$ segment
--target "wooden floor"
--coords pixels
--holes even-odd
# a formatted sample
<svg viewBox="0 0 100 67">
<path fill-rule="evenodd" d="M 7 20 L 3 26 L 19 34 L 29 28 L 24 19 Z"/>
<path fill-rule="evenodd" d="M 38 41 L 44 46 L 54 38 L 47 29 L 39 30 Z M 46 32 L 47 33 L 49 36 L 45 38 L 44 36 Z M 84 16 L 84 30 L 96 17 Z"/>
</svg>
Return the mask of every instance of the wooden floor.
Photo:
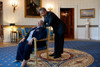
<svg viewBox="0 0 100 67">
<path fill-rule="evenodd" d="M 0 38 L 0 47 L 2 47 L 13 46 L 17 45 L 19 43 L 12 43 L 8 42 L 10 43 L 6 42 L 3 42 L 3 38 Z"/>
</svg>

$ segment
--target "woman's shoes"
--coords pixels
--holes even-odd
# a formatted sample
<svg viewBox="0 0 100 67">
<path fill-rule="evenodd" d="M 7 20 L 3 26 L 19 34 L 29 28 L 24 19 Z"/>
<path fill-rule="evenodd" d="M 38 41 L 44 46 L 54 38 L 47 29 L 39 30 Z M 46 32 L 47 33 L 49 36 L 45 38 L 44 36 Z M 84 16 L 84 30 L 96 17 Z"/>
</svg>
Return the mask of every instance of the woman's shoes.
<svg viewBox="0 0 100 67">
<path fill-rule="evenodd" d="M 27 61 L 25 60 L 24 59 L 21 65 L 21 67 L 25 67 L 27 65 Z"/>
</svg>

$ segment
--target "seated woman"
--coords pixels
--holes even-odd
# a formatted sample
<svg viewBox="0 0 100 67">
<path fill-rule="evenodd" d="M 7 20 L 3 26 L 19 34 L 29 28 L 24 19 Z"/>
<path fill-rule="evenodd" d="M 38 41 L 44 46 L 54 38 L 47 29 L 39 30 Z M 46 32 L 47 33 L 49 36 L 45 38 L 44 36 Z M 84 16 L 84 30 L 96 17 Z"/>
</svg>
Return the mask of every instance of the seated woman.
<svg viewBox="0 0 100 67">
<path fill-rule="evenodd" d="M 46 37 L 46 28 L 45 28 L 42 26 L 43 22 L 44 21 L 40 20 L 35 28 L 32 28 L 30 32 L 24 37 L 26 38 L 24 38 L 19 42 L 17 51 L 16 60 L 13 62 L 17 62 L 22 61 L 21 67 L 24 67 L 27 63 L 27 61 L 30 57 L 30 53 L 31 55 L 32 50 L 34 47 L 34 43 L 33 39 L 36 38 L 38 40 L 42 39 Z M 42 47 L 46 45 L 46 43 L 44 40 L 43 42 L 41 41 L 42 42 L 37 42 L 37 47 Z"/>
</svg>

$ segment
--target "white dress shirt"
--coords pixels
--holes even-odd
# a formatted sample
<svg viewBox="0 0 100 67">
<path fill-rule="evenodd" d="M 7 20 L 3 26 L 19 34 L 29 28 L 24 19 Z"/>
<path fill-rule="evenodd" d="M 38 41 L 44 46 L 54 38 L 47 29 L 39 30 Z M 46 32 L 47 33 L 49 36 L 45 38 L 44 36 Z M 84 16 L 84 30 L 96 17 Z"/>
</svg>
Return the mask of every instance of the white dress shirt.
<svg viewBox="0 0 100 67">
<path fill-rule="evenodd" d="M 32 38 L 32 36 L 35 30 L 32 30 L 29 35 L 27 39 L 28 43 Z"/>
</svg>

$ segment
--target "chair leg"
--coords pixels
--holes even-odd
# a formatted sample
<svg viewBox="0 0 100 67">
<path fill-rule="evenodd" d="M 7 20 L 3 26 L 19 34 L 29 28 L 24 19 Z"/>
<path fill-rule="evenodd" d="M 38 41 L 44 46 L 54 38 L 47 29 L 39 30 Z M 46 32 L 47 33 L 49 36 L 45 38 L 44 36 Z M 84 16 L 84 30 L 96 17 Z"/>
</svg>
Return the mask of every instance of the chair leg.
<svg viewBox="0 0 100 67">
<path fill-rule="evenodd" d="M 35 65 L 37 65 L 37 53 L 35 53 Z"/>
<path fill-rule="evenodd" d="M 47 51 L 47 60 L 49 60 L 49 55 Z"/>
<path fill-rule="evenodd" d="M 34 39 L 34 46 L 35 50 L 34 48 L 35 56 L 35 65 L 37 65 L 37 44 L 36 46 L 37 42 L 36 44 L 36 39 Z"/>
</svg>

